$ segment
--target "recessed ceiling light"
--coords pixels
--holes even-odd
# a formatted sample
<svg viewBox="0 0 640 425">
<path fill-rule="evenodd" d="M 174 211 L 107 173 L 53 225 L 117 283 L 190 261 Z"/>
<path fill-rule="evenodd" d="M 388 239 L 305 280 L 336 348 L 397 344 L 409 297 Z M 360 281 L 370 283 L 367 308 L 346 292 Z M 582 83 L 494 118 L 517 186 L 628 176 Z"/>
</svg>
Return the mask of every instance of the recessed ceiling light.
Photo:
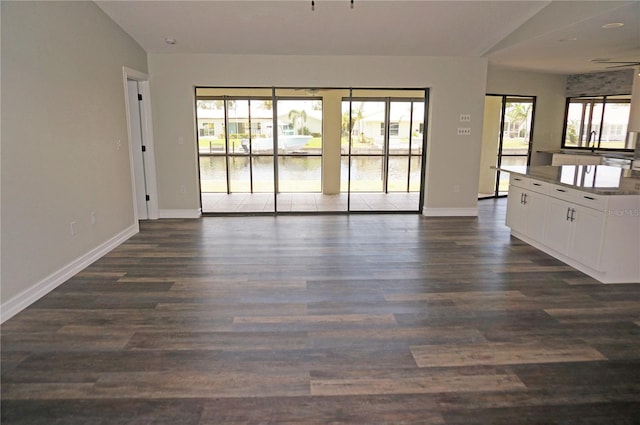
<svg viewBox="0 0 640 425">
<path fill-rule="evenodd" d="M 623 24 L 625 23 L 615 22 L 614 23 L 610 23 L 603 25 L 602 24 L 602 28 L 607 29 L 619 28 L 625 25 Z"/>
<path fill-rule="evenodd" d="M 168 37 L 164 39 L 165 43 L 170 45 L 174 45 L 176 44 L 176 40 L 173 38 Z"/>
</svg>

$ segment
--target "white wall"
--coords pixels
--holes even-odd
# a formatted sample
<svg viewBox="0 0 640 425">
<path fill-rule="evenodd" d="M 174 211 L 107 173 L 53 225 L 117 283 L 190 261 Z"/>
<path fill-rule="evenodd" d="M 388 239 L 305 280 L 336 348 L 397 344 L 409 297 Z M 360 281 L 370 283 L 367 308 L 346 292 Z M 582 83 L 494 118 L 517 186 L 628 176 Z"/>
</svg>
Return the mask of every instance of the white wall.
<svg viewBox="0 0 640 425">
<path fill-rule="evenodd" d="M 307 87 L 431 88 L 426 199 L 426 214 L 439 214 L 474 213 L 476 206 L 480 149 L 487 62 L 483 58 L 304 56 L 272 56 L 149 54 L 149 68 L 153 98 L 154 130 L 157 159 L 160 209 L 193 211 L 199 209 L 199 200 L 194 108 L 194 86 Z M 472 127 L 472 136 L 457 136 L 457 127 Z M 459 114 L 472 114 L 472 123 L 459 123 Z"/>
<path fill-rule="evenodd" d="M 487 78 L 487 93 L 506 95 L 536 96 L 535 121 L 533 131 L 533 140 L 531 165 L 538 165 L 543 164 L 551 158 L 547 155 L 536 152 L 540 150 L 549 150 L 560 149 L 561 145 L 566 98 L 565 94 L 566 76 L 561 75 L 509 70 L 489 67 Z"/>
<path fill-rule="evenodd" d="M 1 180 L 1 232 L 2 236 L 1 283 L 2 318 L 6 319 L 61 278 L 90 253 L 127 230 L 135 229 L 128 148 L 122 67 L 126 66 L 143 72 L 147 70 L 145 52 L 92 2 L 3 2 L 1 6 L 2 57 Z M 77 234 L 71 237 L 70 222 L 76 222 Z M 91 225 L 90 212 L 96 212 L 97 224 Z M 121 148 L 117 149 L 117 140 L 121 140 Z"/>
</svg>

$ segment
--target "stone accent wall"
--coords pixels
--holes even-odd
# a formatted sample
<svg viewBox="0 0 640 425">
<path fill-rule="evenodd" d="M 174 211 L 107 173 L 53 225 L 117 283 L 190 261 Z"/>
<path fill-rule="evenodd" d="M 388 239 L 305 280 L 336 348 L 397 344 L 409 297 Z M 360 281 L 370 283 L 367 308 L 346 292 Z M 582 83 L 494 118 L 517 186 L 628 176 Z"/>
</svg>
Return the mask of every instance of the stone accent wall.
<svg viewBox="0 0 640 425">
<path fill-rule="evenodd" d="M 631 94 L 634 76 L 634 68 L 615 71 L 595 73 L 571 75 L 567 76 L 566 91 L 566 97 L 593 96 L 614 95 Z"/>
</svg>

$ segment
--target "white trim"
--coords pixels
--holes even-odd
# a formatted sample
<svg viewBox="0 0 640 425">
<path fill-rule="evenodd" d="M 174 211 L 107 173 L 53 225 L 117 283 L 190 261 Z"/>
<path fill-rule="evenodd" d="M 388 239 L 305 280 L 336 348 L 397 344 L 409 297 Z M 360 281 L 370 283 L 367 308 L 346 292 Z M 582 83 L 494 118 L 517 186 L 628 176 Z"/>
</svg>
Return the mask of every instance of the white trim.
<svg viewBox="0 0 640 425">
<path fill-rule="evenodd" d="M 142 95 L 141 110 L 141 124 L 143 140 L 146 148 L 145 157 L 145 177 L 147 194 L 151 197 L 147 205 L 148 209 L 148 219 L 159 219 L 157 180 L 156 174 L 154 140 L 153 137 L 151 103 L 150 95 L 149 76 L 146 74 L 127 67 L 123 67 L 123 76 L 127 130 L 127 134 L 129 142 L 129 150 L 133 197 L 135 220 L 139 220 L 139 215 L 137 209 L 137 197 L 135 185 L 135 165 L 132 147 L 132 142 L 128 91 L 127 80 L 134 80 L 139 82 L 139 89 Z"/>
<path fill-rule="evenodd" d="M 473 208 L 425 208 L 423 211 L 423 215 L 429 217 L 453 217 L 457 216 L 466 217 L 478 217 L 478 211 L 477 206 Z"/>
<path fill-rule="evenodd" d="M 40 281 L 17 295 L 0 306 L 0 323 L 3 323 L 44 296 L 76 274 L 115 248 L 134 235 L 139 232 L 137 221 L 136 224 L 130 226 L 113 237 Z"/>
<path fill-rule="evenodd" d="M 177 218 L 184 219 L 196 219 L 201 217 L 201 208 L 193 210 L 187 209 L 163 209 L 159 210 L 159 218 L 164 219 L 173 219 Z"/>
</svg>

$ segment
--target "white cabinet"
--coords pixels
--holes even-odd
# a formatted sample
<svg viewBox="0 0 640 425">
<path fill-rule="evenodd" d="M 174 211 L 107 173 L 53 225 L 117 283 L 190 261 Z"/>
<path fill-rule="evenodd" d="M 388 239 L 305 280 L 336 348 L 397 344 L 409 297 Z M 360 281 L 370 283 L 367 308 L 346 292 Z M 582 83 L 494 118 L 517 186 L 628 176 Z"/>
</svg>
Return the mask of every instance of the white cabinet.
<svg viewBox="0 0 640 425">
<path fill-rule="evenodd" d="M 568 254 L 571 243 L 570 239 L 573 232 L 573 228 L 571 220 L 571 211 L 574 204 L 552 197 L 548 197 L 548 211 L 549 211 L 547 223 L 545 227 L 544 237 L 540 239 L 549 247 L 563 254 Z"/>
<path fill-rule="evenodd" d="M 556 251 L 580 262 L 588 265 L 596 270 L 600 270 L 600 264 L 605 216 L 604 211 L 599 211 L 549 196 L 548 201 L 548 217 L 543 239 L 545 245 Z"/>
<path fill-rule="evenodd" d="M 640 195 L 601 195 L 518 175 L 512 173 L 508 197 L 506 223 L 511 229 L 512 235 L 542 250 L 604 283 L 640 282 L 640 199 Z"/>
<path fill-rule="evenodd" d="M 588 265 L 596 270 L 603 271 L 601 262 L 603 247 L 605 216 L 605 212 L 592 209 L 580 206 L 575 206 L 573 210 L 572 234 L 571 239 L 570 253 L 571 257 L 580 262 Z"/>
<path fill-rule="evenodd" d="M 511 228 L 518 228 L 524 235 L 533 236 L 540 234 L 544 231 L 544 224 L 546 220 L 547 209 L 546 206 L 547 201 L 545 196 L 538 192 L 543 188 L 542 183 L 522 177 L 512 176 L 510 180 L 510 190 L 508 195 L 507 206 L 506 225 Z"/>
</svg>

